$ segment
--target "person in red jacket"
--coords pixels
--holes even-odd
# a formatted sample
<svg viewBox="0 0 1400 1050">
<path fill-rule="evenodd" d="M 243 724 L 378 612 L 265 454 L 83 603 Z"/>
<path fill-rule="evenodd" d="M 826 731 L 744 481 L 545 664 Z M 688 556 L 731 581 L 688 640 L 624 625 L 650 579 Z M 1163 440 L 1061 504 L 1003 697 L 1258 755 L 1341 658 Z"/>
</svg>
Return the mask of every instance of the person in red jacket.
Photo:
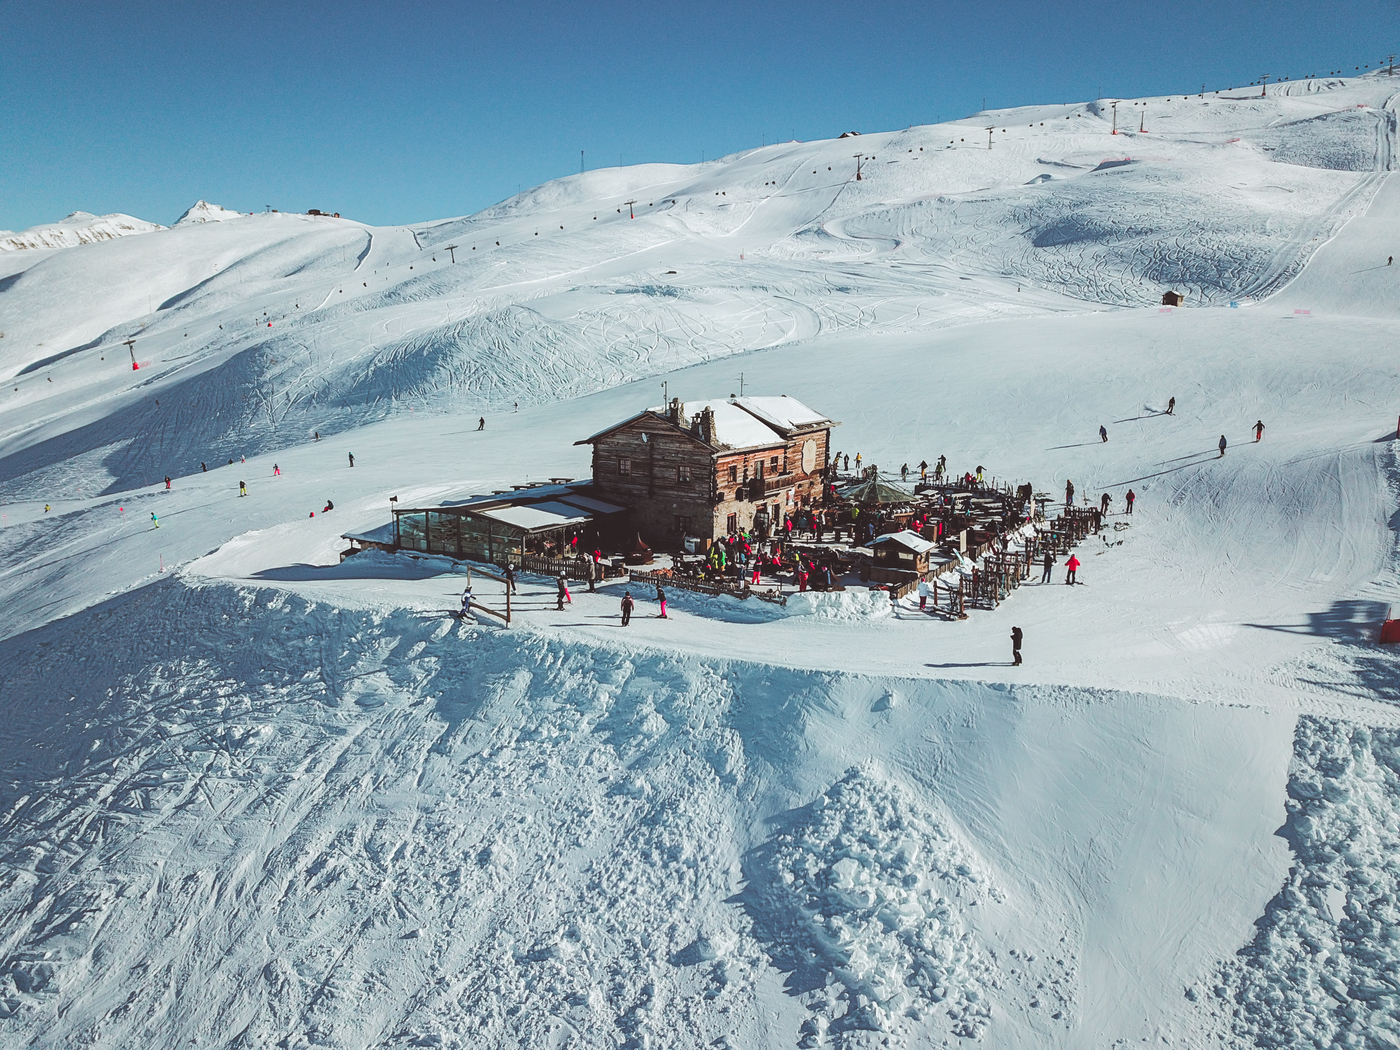
<svg viewBox="0 0 1400 1050">
<path fill-rule="evenodd" d="M 1077 582 L 1075 577 L 1077 569 L 1080 565 L 1079 559 L 1073 553 L 1066 563 L 1067 571 L 1066 584 L 1073 584 Z"/>
</svg>

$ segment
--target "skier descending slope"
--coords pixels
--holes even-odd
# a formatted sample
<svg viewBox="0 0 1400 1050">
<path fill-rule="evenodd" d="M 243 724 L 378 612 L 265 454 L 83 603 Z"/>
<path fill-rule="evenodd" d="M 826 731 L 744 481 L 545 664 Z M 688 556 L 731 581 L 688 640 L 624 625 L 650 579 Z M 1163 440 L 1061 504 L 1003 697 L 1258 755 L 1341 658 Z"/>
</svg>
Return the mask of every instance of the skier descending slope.
<svg viewBox="0 0 1400 1050">
<path fill-rule="evenodd" d="M 151 517 L 154 527 L 158 529 L 160 525 L 158 517 L 156 513 L 152 511 Z"/>
<path fill-rule="evenodd" d="M 1261 440 L 1263 431 L 1265 430 L 1265 426 L 1262 422 L 1262 420 L 1257 420 L 1254 428 L 1256 436 L 1256 443 Z"/>
<path fill-rule="evenodd" d="M 1101 425 L 1099 429 L 1099 434 L 1102 442 L 1107 442 L 1108 438 L 1108 433 L 1105 426 Z"/>
</svg>

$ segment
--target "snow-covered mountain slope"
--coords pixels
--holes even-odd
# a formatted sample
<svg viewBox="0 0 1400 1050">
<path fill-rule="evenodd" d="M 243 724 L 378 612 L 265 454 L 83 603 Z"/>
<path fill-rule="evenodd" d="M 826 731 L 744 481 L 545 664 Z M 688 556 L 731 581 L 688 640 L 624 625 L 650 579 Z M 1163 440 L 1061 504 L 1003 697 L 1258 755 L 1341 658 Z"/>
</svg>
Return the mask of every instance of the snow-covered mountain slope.
<svg viewBox="0 0 1400 1050">
<path fill-rule="evenodd" d="M 98 216 L 82 211 L 76 211 L 56 223 L 35 226 L 17 233 L 0 233 L 0 251 L 11 251 L 41 248 L 65 248 L 94 243 L 166 229 L 162 226 L 119 213 Z"/>
<path fill-rule="evenodd" d="M 244 213 L 229 210 L 219 205 L 209 203 L 201 199 L 183 213 L 172 226 L 176 227 L 194 225 L 211 222 L 217 222 L 244 217 Z"/>
<path fill-rule="evenodd" d="M 777 145 L 707 164 L 602 171 L 552 182 L 472 217 L 386 230 L 323 217 L 260 215 L 46 254 L 0 283 L 0 480 L 0 857 L 0 1042 L 75 1046 L 410 1046 L 923 1047 L 958 1040 L 993 1047 L 1383 1045 L 1400 1034 L 1393 975 L 1400 659 L 1373 639 L 1400 586 L 1400 376 L 1387 355 L 1400 331 L 1389 77 L 1119 103 L 1119 137 L 1106 104 L 1027 109 L 853 140 Z M 842 421 L 835 444 L 886 470 L 938 456 L 1049 492 L 1138 494 L 1135 512 L 1080 548 L 1082 587 L 1024 586 L 995 611 L 945 623 L 861 590 L 797 599 L 782 608 L 673 592 L 665 621 L 641 589 L 641 615 L 622 631 L 614 586 L 553 612 L 551 581 L 525 575 L 512 628 L 451 620 L 463 579 L 449 562 L 363 554 L 340 563 L 341 533 L 383 523 L 390 495 L 417 502 L 589 469 L 576 440 L 661 398 L 738 392 L 789 393 Z M 1025 666 L 1007 660 L 1012 623 L 1026 631 Z M 1190 308 L 1155 306 L 1170 281 Z"/>
</svg>

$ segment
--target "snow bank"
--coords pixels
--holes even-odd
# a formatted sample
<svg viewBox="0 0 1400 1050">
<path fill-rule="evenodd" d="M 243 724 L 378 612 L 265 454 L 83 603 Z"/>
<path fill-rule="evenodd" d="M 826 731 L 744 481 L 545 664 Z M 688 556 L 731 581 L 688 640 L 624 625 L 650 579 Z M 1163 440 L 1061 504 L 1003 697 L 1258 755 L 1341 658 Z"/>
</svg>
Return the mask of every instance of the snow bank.
<svg viewBox="0 0 1400 1050">
<path fill-rule="evenodd" d="M 1256 1046 L 1275 1048 L 1331 1047 L 1400 1048 L 1400 730 L 1371 728 L 1305 716 L 1299 721 L 1289 785 L 1287 834 L 1296 858 L 1287 882 L 1258 922 L 1259 933 L 1224 972 L 1215 993 L 1232 1007 L 1236 1033 Z"/>
<path fill-rule="evenodd" d="M 950 820 L 934 815 L 872 772 L 855 769 L 794 818 L 755 858 L 746 900 L 758 933 L 783 969 L 792 971 L 795 986 L 816 990 L 809 1003 L 815 1014 L 804 1028 L 808 1045 L 817 1046 L 827 1030 L 897 1032 L 909 1020 L 937 1012 L 948 1017 L 954 1035 L 980 1036 L 991 1015 L 989 989 L 997 985 L 996 969 L 966 927 L 961 911 L 997 893 Z"/>
</svg>

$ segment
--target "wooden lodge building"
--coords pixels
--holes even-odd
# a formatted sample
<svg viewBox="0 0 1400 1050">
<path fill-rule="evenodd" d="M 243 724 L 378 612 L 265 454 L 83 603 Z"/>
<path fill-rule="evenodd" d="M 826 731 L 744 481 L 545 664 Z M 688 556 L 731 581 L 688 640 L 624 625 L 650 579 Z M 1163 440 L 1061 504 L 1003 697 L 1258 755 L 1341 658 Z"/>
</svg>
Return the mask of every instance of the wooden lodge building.
<svg viewBox="0 0 1400 1050">
<path fill-rule="evenodd" d="M 820 499 L 830 452 L 830 430 L 839 424 L 785 395 L 682 402 L 675 398 L 665 407 L 648 409 L 576 443 L 593 445 L 592 476 L 595 497 L 628 508 L 632 525 L 651 546 L 679 546 L 687 536 L 709 541 L 745 528 L 763 533 L 777 526 L 784 514 Z"/>
</svg>

